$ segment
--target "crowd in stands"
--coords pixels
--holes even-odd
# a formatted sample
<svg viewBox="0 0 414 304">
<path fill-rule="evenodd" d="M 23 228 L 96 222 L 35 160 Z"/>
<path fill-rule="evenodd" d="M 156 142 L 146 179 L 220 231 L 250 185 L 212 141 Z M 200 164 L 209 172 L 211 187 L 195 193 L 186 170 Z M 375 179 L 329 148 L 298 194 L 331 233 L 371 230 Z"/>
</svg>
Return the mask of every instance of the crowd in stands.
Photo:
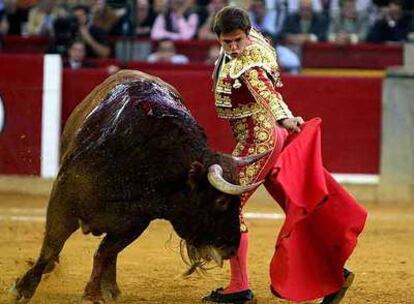
<svg viewBox="0 0 414 304">
<path fill-rule="evenodd" d="M 186 63 L 190 60 L 183 55 L 176 54 L 175 41 L 199 39 L 215 41 L 216 37 L 210 26 L 215 14 L 225 5 L 236 5 L 246 8 L 249 12 L 253 25 L 277 45 L 277 51 L 280 63 L 283 68 L 294 72 L 300 70 L 300 60 L 302 47 L 305 43 L 326 42 L 342 45 L 363 43 L 401 43 L 408 40 L 414 40 L 414 0 L 409 0 L 0 0 L 0 38 L 5 35 L 42 36 L 49 37 L 48 53 L 59 53 L 66 57 L 65 65 L 72 68 L 87 67 L 91 64 L 75 64 L 80 59 L 113 57 L 117 48 L 114 44 L 115 39 L 137 38 L 138 59 L 159 62 Z M 214 45 L 209 51 L 205 63 L 213 63 L 220 49 Z M 150 41 L 150 46 L 144 47 L 141 41 Z"/>
</svg>

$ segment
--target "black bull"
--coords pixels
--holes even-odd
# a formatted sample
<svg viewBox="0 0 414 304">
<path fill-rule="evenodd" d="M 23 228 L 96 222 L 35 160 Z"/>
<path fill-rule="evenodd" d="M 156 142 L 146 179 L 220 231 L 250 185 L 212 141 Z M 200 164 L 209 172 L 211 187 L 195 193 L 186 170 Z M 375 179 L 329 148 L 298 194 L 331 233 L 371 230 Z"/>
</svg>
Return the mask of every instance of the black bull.
<svg viewBox="0 0 414 304">
<path fill-rule="evenodd" d="M 255 161 L 259 157 L 247 159 L 234 158 L 228 155 L 212 152 L 208 147 L 205 134 L 182 103 L 181 98 L 174 88 L 157 78 L 135 71 L 122 71 L 110 77 L 92 91 L 74 111 L 66 124 L 62 139 L 60 170 L 53 187 L 47 210 L 46 230 L 40 255 L 34 266 L 16 281 L 13 291 L 15 300 L 25 302 L 32 297 L 44 273 L 52 271 L 67 238 L 80 227 L 84 233 L 106 234 L 95 254 L 92 273 L 83 295 L 83 303 L 103 303 L 103 290 L 116 298 L 120 292 L 116 282 L 116 262 L 118 253 L 140 236 L 153 219 L 164 219 L 170 221 L 177 234 L 184 240 L 191 266 L 201 265 L 205 261 L 214 260 L 220 263 L 222 259 L 229 258 L 238 248 L 240 236 L 239 221 L 240 194 L 257 186 L 242 187 L 235 184 L 237 167 Z"/>
</svg>

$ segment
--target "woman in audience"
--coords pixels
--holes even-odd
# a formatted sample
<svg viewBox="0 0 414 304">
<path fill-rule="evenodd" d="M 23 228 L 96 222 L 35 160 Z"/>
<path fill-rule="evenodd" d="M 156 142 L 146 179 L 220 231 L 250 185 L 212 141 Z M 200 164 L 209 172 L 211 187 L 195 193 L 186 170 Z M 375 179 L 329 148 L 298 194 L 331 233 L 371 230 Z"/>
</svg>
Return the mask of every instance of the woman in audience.
<svg viewBox="0 0 414 304">
<path fill-rule="evenodd" d="M 166 39 L 177 40 L 186 40 L 193 39 L 197 33 L 198 21 L 199 20 L 198 15 L 190 10 L 186 0 L 170 0 L 167 10 L 164 14 L 158 14 L 151 32 L 151 38 L 154 40 Z"/>
</svg>

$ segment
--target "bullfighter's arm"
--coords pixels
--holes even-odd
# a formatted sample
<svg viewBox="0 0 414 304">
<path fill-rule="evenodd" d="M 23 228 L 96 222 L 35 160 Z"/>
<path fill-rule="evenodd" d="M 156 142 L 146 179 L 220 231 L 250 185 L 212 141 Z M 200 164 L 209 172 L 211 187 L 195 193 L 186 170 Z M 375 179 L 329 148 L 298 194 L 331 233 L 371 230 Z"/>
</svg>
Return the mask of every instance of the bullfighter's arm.
<svg viewBox="0 0 414 304">
<path fill-rule="evenodd" d="M 263 69 L 256 67 L 254 67 L 245 72 L 242 77 L 243 80 L 246 85 L 258 104 L 269 111 L 273 114 L 277 121 L 288 118 L 293 118 L 293 116 L 287 105 L 285 103 L 280 93 L 276 91 L 274 84 Z"/>
</svg>

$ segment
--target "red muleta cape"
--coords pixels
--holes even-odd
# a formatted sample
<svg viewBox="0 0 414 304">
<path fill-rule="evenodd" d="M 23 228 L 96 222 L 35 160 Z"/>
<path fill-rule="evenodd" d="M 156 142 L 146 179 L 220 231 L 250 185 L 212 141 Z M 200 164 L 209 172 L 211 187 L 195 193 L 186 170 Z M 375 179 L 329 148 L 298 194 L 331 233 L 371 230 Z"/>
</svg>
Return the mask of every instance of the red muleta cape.
<svg viewBox="0 0 414 304">
<path fill-rule="evenodd" d="M 289 136 L 283 149 L 267 173 L 263 172 L 266 177 L 265 186 L 280 205 L 286 213 L 286 218 L 277 239 L 275 250 L 270 266 L 271 290 L 276 296 L 295 301 L 303 301 L 319 298 L 340 289 L 344 283 L 343 270 L 344 264 L 351 254 L 357 242 L 357 238 L 364 226 L 367 216 L 366 210 L 336 182 L 322 164 L 320 136 L 321 119 L 312 119 L 304 124 L 300 133 Z"/>
</svg>

